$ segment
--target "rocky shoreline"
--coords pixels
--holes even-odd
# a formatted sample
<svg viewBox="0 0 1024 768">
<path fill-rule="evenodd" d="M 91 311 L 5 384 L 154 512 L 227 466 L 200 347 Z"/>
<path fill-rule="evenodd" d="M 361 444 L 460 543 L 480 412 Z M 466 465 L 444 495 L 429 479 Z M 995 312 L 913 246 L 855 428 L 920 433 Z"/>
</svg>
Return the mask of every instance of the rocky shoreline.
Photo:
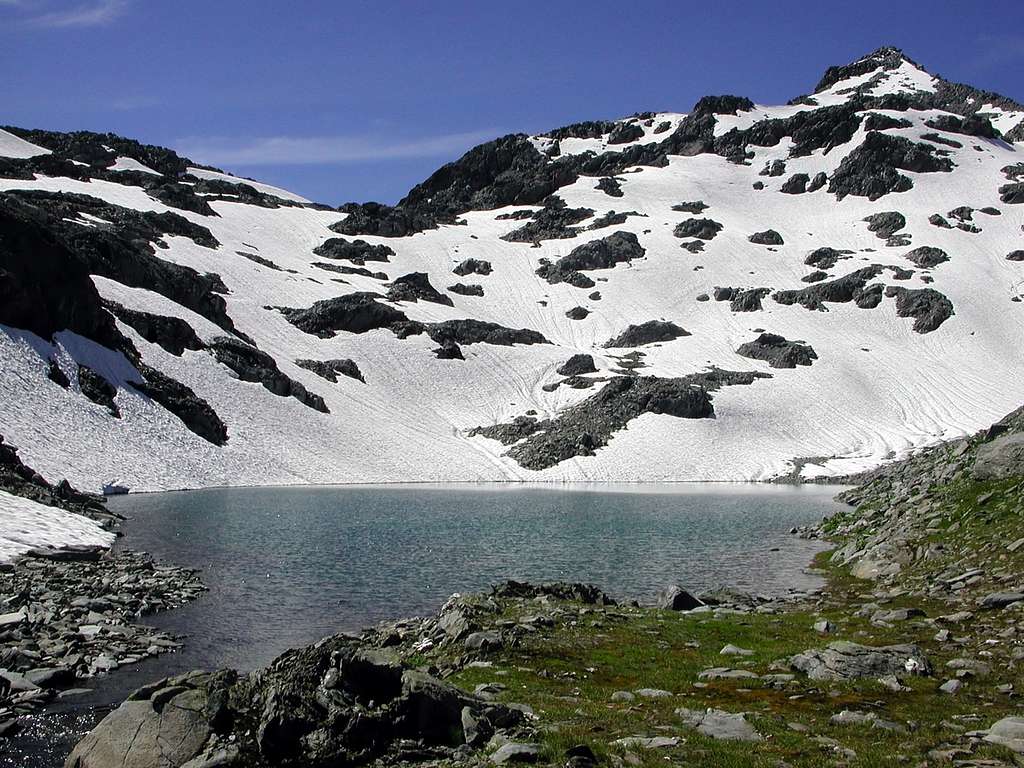
<svg viewBox="0 0 1024 768">
<path fill-rule="evenodd" d="M 188 604 L 205 590 L 197 571 L 160 564 L 147 554 L 97 545 L 30 548 L 11 562 L 0 562 L 0 757 L 4 756 L 26 721 L 55 704 L 90 693 L 87 686 L 92 678 L 182 647 L 181 639 L 138 623 L 142 617 Z M 15 449 L 0 438 L 0 491 L 94 520 L 107 530 L 115 530 L 121 518 L 106 508 L 103 498 L 78 491 L 65 482 L 53 486 L 20 460 Z"/>
<path fill-rule="evenodd" d="M 946 443 L 857 478 L 861 485 L 840 495 L 850 509 L 794 534 L 830 540 L 836 548 L 815 562 L 827 581 L 818 592 L 773 599 L 725 589 L 694 596 L 678 585 L 663 592 L 656 607 L 620 602 L 590 585 L 505 583 L 483 593 L 453 596 L 432 616 L 387 622 L 357 635 L 341 634 L 286 653 L 256 672 L 195 672 L 158 681 L 135 692 L 76 746 L 65 764 L 70 768 L 262 766 L 559 764 L 573 767 L 664 765 L 665 759 L 710 766 L 928 765 L 1007 766 L 1024 764 L 1024 724 L 1019 697 L 1024 678 L 1024 408 L 973 437 Z M 17 716 L 73 691 L 74 680 L 174 648 L 177 640 L 130 623 L 143 614 L 184 604 L 203 589 L 194 572 L 154 565 L 144 554 L 80 552 L 60 557 L 26 557 L 0 573 L 7 615 L 0 617 L 5 678 L 19 683 L 4 695 L 4 732 L 13 733 Z"/>
<path fill-rule="evenodd" d="M 486 593 L 453 597 L 432 617 L 388 622 L 357 636 L 339 635 L 282 655 L 267 668 L 243 675 L 227 670 L 169 678 L 139 690 L 77 746 L 65 764 L 71 768 L 186 766 L 480 765 L 538 763 L 576 767 L 664 765 L 665 760 L 711 766 L 921 765 L 1006 766 L 1023 764 L 1024 730 L 1019 698 L 1024 679 L 1024 413 L 1020 410 L 979 435 L 931 449 L 868 475 L 861 486 L 842 495 L 851 508 L 798 535 L 827 538 L 838 547 L 817 561 L 828 581 L 818 593 L 772 601 L 729 591 L 695 597 L 679 586 L 666 591 L 657 607 L 618 603 L 591 585 L 505 583 Z"/>
<path fill-rule="evenodd" d="M 34 552 L 0 568 L 0 739 L 16 736 L 21 718 L 38 713 L 51 703 L 88 692 L 84 687 L 89 679 L 181 647 L 181 638 L 138 624 L 138 620 L 155 612 L 177 608 L 195 599 L 204 589 L 196 571 L 158 564 L 145 553 L 84 548 Z"/>
</svg>

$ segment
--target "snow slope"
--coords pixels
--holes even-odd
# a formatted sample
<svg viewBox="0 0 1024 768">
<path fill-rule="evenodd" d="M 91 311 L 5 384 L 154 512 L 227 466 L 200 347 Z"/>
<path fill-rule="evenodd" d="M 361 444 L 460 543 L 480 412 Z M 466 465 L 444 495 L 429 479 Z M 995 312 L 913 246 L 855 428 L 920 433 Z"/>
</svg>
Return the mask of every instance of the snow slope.
<svg viewBox="0 0 1024 768">
<path fill-rule="evenodd" d="M 0 520 L 4 524 L 0 528 L 0 563 L 6 562 L 31 549 L 39 547 L 49 547 L 58 548 L 73 545 L 84 545 L 111 546 L 116 535 L 104 529 L 97 523 L 85 517 L 71 513 L 24 498 L 0 490 Z"/>
<path fill-rule="evenodd" d="M 188 168 L 194 179 L 233 180 L 294 204 L 270 208 L 221 195 L 207 197 L 215 216 L 170 207 L 134 183 L 36 174 L 30 179 L 0 178 L 0 192 L 44 191 L 81 193 L 136 211 L 172 212 L 209 229 L 220 247 L 206 248 L 185 237 L 165 235 L 158 258 L 222 278 L 228 314 L 236 327 L 273 358 L 283 373 L 323 399 L 328 414 L 239 378 L 205 349 L 172 354 L 119 319 L 118 326 L 147 364 L 184 384 L 211 406 L 229 430 L 226 444 L 214 445 L 191 431 L 177 417 L 129 385 L 140 376 L 125 356 L 68 330 L 47 338 L 13 326 L 0 331 L 0 432 L 19 446 L 22 458 L 46 477 L 95 491 L 111 481 L 139 490 L 242 484 L 512 480 L 764 480 L 790 471 L 797 459 L 814 458 L 801 469 L 805 476 L 846 474 L 989 424 L 1024 401 L 1024 302 L 1024 264 L 1005 257 L 1024 246 L 1024 206 L 1002 202 L 1003 168 L 1024 161 L 1021 143 L 941 132 L 962 146 L 932 144 L 956 165 L 950 173 L 905 173 L 914 188 L 874 199 L 819 191 L 788 195 L 779 189 L 795 173 L 832 175 L 868 135 L 863 123 L 846 143 L 794 157 L 789 135 L 773 146 L 752 146 L 745 165 L 714 153 L 670 156 L 665 167 L 637 166 L 619 174 L 621 198 L 595 188 L 599 176 L 583 176 L 556 191 L 568 207 L 594 209 L 581 228 L 611 210 L 636 213 L 617 225 L 532 244 L 501 239 L 528 221 L 497 218 L 540 205 L 462 211 L 464 221 L 400 237 L 358 236 L 395 250 L 387 263 L 367 262 L 364 268 L 396 277 L 420 271 L 453 303 L 392 302 L 412 320 L 427 323 L 470 318 L 541 332 L 551 344 L 463 344 L 464 360 L 437 359 L 427 334 L 403 338 L 384 328 L 323 338 L 297 329 L 276 307 L 306 308 L 318 301 L 359 291 L 386 293 L 389 282 L 358 274 L 338 274 L 316 266 L 330 260 L 313 254 L 346 214 L 305 204 L 302 197 L 213 171 Z M 468 434 L 475 427 L 509 422 L 526 414 L 553 419 L 600 390 L 559 386 L 555 369 L 576 352 L 594 355 L 599 378 L 612 375 L 626 349 L 608 350 L 603 344 L 632 324 L 669 319 L 692 335 L 642 347 L 645 376 L 678 377 L 714 368 L 772 374 L 747 386 L 728 386 L 713 394 L 715 418 L 689 419 L 648 412 L 634 419 L 591 455 L 575 456 L 538 471 L 525 468 L 498 441 Z M 851 252 L 827 271 L 831 280 L 871 264 L 914 270 L 904 281 L 885 271 L 875 282 L 912 289 L 932 288 L 951 300 L 955 314 L 930 333 L 915 332 L 913 317 L 898 317 L 894 297 L 869 310 L 838 302 L 819 312 L 765 298 L 761 312 L 733 312 L 728 301 L 697 300 L 721 286 L 783 290 L 806 288 L 807 254 L 824 245 Z M 715 136 L 845 102 L 859 86 L 872 96 L 934 91 L 937 80 L 910 62 L 841 79 L 805 103 L 716 114 Z M 646 252 L 641 259 L 585 273 L 597 283 L 592 289 L 549 283 L 535 273 L 541 263 L 616 231 L 634 233 Z M 205 345 L 225 333 L 222 327 L 164 295 L 96 274 L 92 280 L 101 297 L 137 311 L 185 320 Z M 558 142 L 561 158 L 584 152 L 617 153 L 663 140 L 687 116 L 673 113 L 634 119 L 644 136 L 618 145 L 601 138 L 566 138 Z M 781 370 L 736 353 L 764 330 L 812 345 L 819 358 L 810 366 Z M 909 122 L 884 133 L 921 143 L 942 110 L 868 110 Z M 689 252 L 672 230 L 687 218 L 711 218 L 723 227 L 701 252 Z M 82 394 L 77 365 L 94 370 L 115 387 L 120 418 Z M 909 245 L 888 244 L 869 230 L 864 217 L 889 210 L 902 213 Z M 365 379 L 324 380 L 296 360 L 355 360 Z M 973 213 L 975 232 L 928 223 L 962 206 L 998 209 L 998 214 Z M 917 268 L 905 255 L 921 245 L 942 249 L 950 259 L 932 268 Z M 490 261 L 492 273 L 455 276 L 452 268 L 468 257 Z M 0 132 L 0 157 L 26 157 L 20 138 Z M 752 233 L 777 230 L 785 244 L 767 247 L 747 240 Z M 445 289 L 458 282 L 482 285 L 484 296 L 460 295 Z M 673 204 L 701 200 L 709 207 L 698 215 L 672 210 Z M 51 358 L 71 380 L 67 389 L 47 377 Z M 782 176 L 761 175 L 774 160 L 786 163 Z M 590 311 L 582 321 L 565 317 L 577 305 Z M 555 143 L 547 137 L 530 138 L 541 151 Z M 141 170 L 121 157 L 121 168 Z"/>
</svg>

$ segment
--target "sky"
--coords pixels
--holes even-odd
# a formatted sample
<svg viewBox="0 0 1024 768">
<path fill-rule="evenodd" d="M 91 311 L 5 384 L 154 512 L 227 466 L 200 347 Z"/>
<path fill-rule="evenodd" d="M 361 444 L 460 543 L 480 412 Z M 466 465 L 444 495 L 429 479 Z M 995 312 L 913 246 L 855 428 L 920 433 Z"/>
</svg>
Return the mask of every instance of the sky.
<svg viewBox="0 0 1024 768">
<path fill-rule="evenodd" d="M 511 132 L 536 133 L 581 120 L 618 118 L 640 111 L 687 111 L 705 93 L 734 93 L 764 104 L 778 104 L 811 90 L 828 65 L 847 63 L 882 45 L 895 45 L 934 73 L 1024 101 L 1024 1 L 961 2 L 938 0 L 834 2 L 736 2 L 692 3 L 649 0 L 399 2 L 343 0 L 0 0 L 0 124 L 56 130 L 106 131 L 173 148 L 192 159 L 285 187 L 325 204 L 372 200 L 393 203 L 431 172 L 478 143 Z"/>
</svg>

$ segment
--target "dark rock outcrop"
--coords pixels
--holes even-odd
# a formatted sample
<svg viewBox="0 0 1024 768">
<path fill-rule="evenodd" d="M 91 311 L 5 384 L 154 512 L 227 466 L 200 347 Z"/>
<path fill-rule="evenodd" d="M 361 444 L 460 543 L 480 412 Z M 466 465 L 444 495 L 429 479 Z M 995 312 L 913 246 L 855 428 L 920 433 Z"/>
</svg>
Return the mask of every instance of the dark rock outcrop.
<svg viewBox="0 0 1024 768">
<path fill-rule="evenodd" d="M 762 299 L 770 293 L 771 288 L 755 288 L 751 289 L 735 289 L 730 300 L 730 310 L 734 312 L 748 312 L 761 311 L 763 308 L 762 303 Z"/>
<path fill-rule="evenodd" d="M 924 121 L 926 125 L 937 130 L 990 139 L 999 137 L 998 131 L 991 124 L 989 119 L 980 115 L 973 115 L 963 118 L 952 115 L 940 115 Z"/>
<path fill-rule="evenodd" d="M 372 245 L 361 239 L 349 240 L 342 238 L 330 238 L 320 245 L 313 249 L 313 253 L 324 258 L 349 261 L 363 267 L 367 261 L 376 262 L 389 262 L 391 256 L 395 256 L 395 251 L 388 246 L 380 244 Z"/>
<path fill-rule="evenodd" d="M 913 331 L 923 334 L 934 331 L 955 314 L 952 303 L 945 295 L 931 288 L 909 289 L 890 285 L 885 291 L 886 297 L 896 297 L 897 316 L 914 318 Z"/>
<path fill-rule="evenodd" d="M 578 246 L 552 264 L 544 264 L 537 270 L 537 274 L 552 284 L 567 282 L 578 287 L 593 288 L 594 282 L 580 273 L 584 270 L 612 269 L 616 264 L 628 262 L 644 256 L 646 252 L 639 242 L 635 234 L 622 231 L 618 231 L 605 237 Z"/>
<path fill-rule="evenodd" d="M 807 185 L 810 180 L 810 176 L 805 173 L 798 173 L 792 175 L 780 188 L 780 192 L 788 194 L 804 194 L 807 190 Z"/>
<path fill-rule="evenodd" d="M 105 301 L 103 305 L 120 320 L 132 328 L 148 342 L 157 344 L 172 355 L 181 356 L 186 349 L 196 351 L 204 349 L 204 345 L 188 322 L 178 317 L 164 316 L 130 309 L 111 301 Z"/>
<path fill-rule="evenodd" d="M 718 222 L 708 219 L 701 219 L 691 218 L 680 223 L 673 229 L 673 235 L 679 238 L 696 238 L 702 240 L 711 240 L 722 230 L 723 225 Z"/>
<path fill-rule="evenodd" d="M 427 273 L 415 272 L 395 278 L 389 287 L 387 297 L 389 301 L 416 302 L 420 300 L 450 306 L 454 306 L 451 298 L 439 292 L 431 285 Z"/>
<path fill-rule="evenodd" d="M 220 446 L 225 444 L 228 439 L 227 427 L 211 405 L 187 386 L 150 366 L 140 363 L 136 365 L 143 378 L 141 383 L 129 382 L 131 386 L 179 418 L 188 429 L 210 443 Z"/>
<path fill-rule="evenodd" d="M 901 213 L 894 211 L 888 211 L 870 215 L 863 220 L 868 223 L 868 230 L 875 233 L 878 238 L 885 240 L 891 237 L 897 232 L 906 226 L 906 219 Z"/>
<path fill-rule="evenodd" d="M 1015 250 L 1010 253 L 1006 256 L 1006 260 L 1010 261 L 1019 262 L 1024 261 L 1024 250 Z"/>
<path fill-rule="evenodd" d="M 458 319 L 426 325 L 426 333 L 433 341 L 442 345 L 449 341 L 459 344 L 485 343 L 494 345 L 509 346 L 516 344 L 545 344 L 550 343 L 543 335 L 536 331 L 528 329 L 512 329 L 495 323 L 471 319 Z"/>
<path fill-rule="evenodd" d="M 876 307 L 881 298 L 881 286 L 875 291 L 869 290 L 868 282 L 882 273 L 882 268 L 877 265 L 866 267 L 834 280 L 815 284 L 802 289 L 778 291 L 771 296 L 776 302 L 786 305 L 798 304 L 810 310 L 825 310 L 824 304 L 832 302 L 843 303 L 852 301 L 862 308 Z M 874 297 L 877 292 L 877 300 L 869 298 L 863 303 L 861 299 L 865 297 Z"/>
<path fill-rule="evenodd" d="M 920 268 L 933 268 L 950 260 L 945 251 L 931 246 L 921 246 L 905 254 L 904 257 Z"/>
<path fill-rule="evenodd" d="M 1000 200 L 1005 203 L 1010 204 L 1024 204 L 1024 183 L 1016 183 L 1004 185 L 999 187 Z"/>
<path fill-rule="evenodd" d="M 709 207 L 708 205 L 701 200 L 696 201 L 690 201 L 672 205 L 671 210 L 679 212 L 685 212 L 695 214 L 700 214 Z"/>
<path fill-rule="evenodd" d="M 395 324 L 407 322 L 408 318 L 398 309 L 382 303 L 378 299 L 383 298 L 377 294 L 365 292 L 358 292 L 320 301 L 305 309 L 282 308 L 281 312 L 292 324 L 305 332 L 326 338 L 333 336 L 340 330 L 358 334 L 381 328 L 392 328 Z"/>
<path fill-rule="evenodd" d="M 564 363 L 555 370 L 558 374 L 566 377 L 592 373 L 597 371 L 592 355 L 581 353 L 572 356 Z"/>
<path fill-rule="evenodd" d="M 677 338 L 692 335 L 674 323 L 667 321 L 652 320 L 636 325 L 631 325 L 618 336 L 606 342 L 603 346 L 607 348 L 615 348 L 634 347 L 659 342 L 670 341 Z"/>
<path fill-rule="evenodd" d="M 120 418 L 121 414 L 119 408 L 114 399 L 118 390 L 101 375 L 85 365 L 78 364 L 78 382 L 81 393 L 91 401 L 107 409 L 113 417 Z"/>
<path fill-rule="evenodd" d="M 770 229 L 765 231 L 754 233 L 747 238 L 751 243 L 763 245 L 774 246 L 783 245 L 784 241 L 781 235 L 775 230 Z"/>
<path fill-rule="evenodd" d="M 601 177 L 594 188 L 604 192 L 608 195 L 614 197 L 623 197 L 623 193 L 621 187 L 621 179 L 614 177 Z"/>
<path fill-rule="evenodd" d="M 453 269 L 453 273 L 461 277 L 471 274 L 476 274 L 485 276 L 490 274 L 493 270 L 491 262 L 473 258 L 467 258 L 461 262 Z"/>
<path fill-rule="evenodd" d="M 808 366 L 817 359 L 817 355 L 811 346 L 799 341 L 790 341 L 779 335 L 768 333 L 762 333 L 756 340 L 742 344 L 737 350 L 737 354 L 748 358 L 766 361 L 773 368 L 779 368 L 792 369 L 799 365 Z"/>
<path fill-rule="evenodd" d="M 619 123 L 610 133 L 607 142 L 610 145 L 623 144 L 635 141 L 643 137 L 644 133 L 642 126 L 639 123 L 630 121 L 630 122 Z"/>
<path fill-rule="evenodd" d="M 511 242 L 533 243 L 551 239 L 564 239 L 574 237 L 583 230 L 575 225 L 594 215 L 594 210 L 587 208 L 568 208 L 563 200 L 557 196 L 551 196 L 545 200 L 544 207 L 534 213 L 532 219 L 520 228 L 501 236 L 501 239 Z"/>
<path fill-rule="evenodd" d="M 407 668 L 386 653 L 341 634 L 302 649 L 288 650 L 267 667 L 243 676 L 227 669 L 212 674 L 196 672 L 160 681 L 139 690 L 103 720 L 73 751 L 67 762 L 77 768 L 168 768 L 172 766 L 264 765 L 309 766 L 395 764 L 452 758 L 480 748 L 497 731 L 513 734 L 526 721 L 522 712 L 475 697 L 424 672 Z"/>
<path fill-rule="evenodd" d="M 365 380 L 357 364 L 352 359 L 335 359 L 323 360 L 299 359 L 294 362 L 297 366 L 311 371 L 322 378 L 333 383 L 337 383 L 339 374 L 365 383 Z"/>
<path fill-rule="evenodd" d="M 614 433 L 624 428 L 632 420 L 645 413 L 663 414 L 683 418 L 711 418 L 714 413 L 709 393 L 724 386 L 752 383 L 768 374 L 716 370 L 672 379 L 640 376 L 620 376 L 610 379 L 601 390 L 580 403 L 565 410 L 554 419 L 540 421 L 529 417 L 521 417 L 513 424 L 500 424 L 471 430 L 469 434 L 490 437 L 512 446 L 507 454 L 525 468 L 541 470 L 578 456 L 589 456 L 609 442 Z"/>
<path fill-rule="evenodd" d="M 321 397 L 307 391 L 304 386 L 280 371 L 275 360 L 268 354 L 237 339 L 228 337 L 217 337 L 210 342 L 209 349 L 217 360 L 235 373 L 241 381 L 261 383 L 272 394 L 282 397 L 293 397 L 304 405 L 321 412 L 328 413 L 328 408 Z"/>
<path fill-rule="evenodd" d="M 460 295 L 480 297 L 484 296 L 484 290 L 482 286 L 478 284 L 469 284 L 458 283 L 448 286 L 447 290 Z"/>
<path fill-rule="evenodd" d="M 823 270 L 831 269 L 837 264 L 839 260 L 849 258 L 850 251 L 837 250 L 829 247 L 821 247 L 813 251 L 805 258 L 804 263 L 809 266 L 813 266 Z"/>
<path fill-rule="evenodd" d="M 699 99 L 693 109 L 693 113 L 725 114 L 734 115 L 741 111 L 749 111 L 754 109 L 754 104 L 749 98 L 732 95 L 708 95 Z"/>
<path fill-rule="evenodd" d="M 875 200 L 889 193 L 907 191 L 914 186 L 909 177 L 898 172 L 902 170 L 920 173 L 949 172 L 953 170 L 953 163 L 932 146 L 913 142 L 903 137 L 877 132 L 871 132 L 866 135 L 863 143 L 844 158 L 830 180 L 829 191 L 841 199 L 848 195 L 860 196 Z"/>
<path fill-rule="evenodd" d="M 433 352 L 438 359 L 451 360 L 465 360 L 464 355 L 459 345 L 450 339 L 446 339 L 439 347 L 434 349 Z"/>
<path fill-rule="evenodd" d="M 388 280 L 388 275 L 384 272 L 375 272 L 363 267 L 352 267 L 347 265 L 325 262 L 312 262 L 311 265 L 319 269 L 339 274 L 354 275 L 362 276 L 381 281 Z"/>
<path fill-rule="evenodd" d="M 584 307 L 580 306 L 576 306 L 566 311 L 565 315 L 568 319 L 577 321 L 585 319 L 590 313 L 590 311 Z"/>
</svg>

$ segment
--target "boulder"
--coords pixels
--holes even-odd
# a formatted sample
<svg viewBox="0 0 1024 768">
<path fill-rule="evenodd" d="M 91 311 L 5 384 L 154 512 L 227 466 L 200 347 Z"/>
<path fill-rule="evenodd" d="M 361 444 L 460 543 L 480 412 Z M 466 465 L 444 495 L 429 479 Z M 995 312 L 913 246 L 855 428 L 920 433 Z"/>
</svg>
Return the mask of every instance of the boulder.
<svg viewBox="0 0 1024 768">
<path fill-rule="evenodd" d="M 1019 754 L 1024 753 L 1024 717 L 1008 716 L 998 721 L 991 726 L 984 737 L 985 741 L 1003 746 Z"/>
<path fill-rule="evenodd" d="M 784 245 L 784 241 L 781 235 L 775 230 L 770 229 L 761 232 L 757 232 L 749 236 L 748 239 L 751 243 L 772 246 Z"/>
<path fill-rule="evenodd" d="M 658 598 L 656 605 L 659 609 L 678 611 L 688 611 L 703 606 L 703 602 L 688 592 L 678 585 L 674 585 L 669 587 L 662 591 Z"/>
<path fill-rule="evenodd" d="M 978 449 L 972 473 L 976 480 L 1000 480 L 1012 477 L 1024 476 L 1024 432 L 1004 434 L 987 443 L 982 444 Z"/>
<path fill-rule="evenodd" d="M 930 662 L 918 646 L 909 644 L 874 647 L 843 641 L 836 641 L 821 649 L 811 649 L 790 658 L 789 663 L 792 668 L 805 674 L 812 680 L 846 680 L 871 677 L 878 678 L 890 675 L 928 675 L 931 671 Z"/>
<path fill-rule="evenodd" d="M 593 356 L 589 354 L 581 353 L 572 356 L 564 363 L 555 370 L 560 376 L 575 376 L 589 373 L 593 373 L 597 371 Z"/>
<path fill-rule="evenodd" d="M 762 737 L 745 718 L 744 713 L 731 713 L 717 709 L 697 710 L 685 708 L 679 708 L 674 712 L 686 724 L 705 736 L 718 740 L 753 742 L 764 741 Z"/>
</svg>

